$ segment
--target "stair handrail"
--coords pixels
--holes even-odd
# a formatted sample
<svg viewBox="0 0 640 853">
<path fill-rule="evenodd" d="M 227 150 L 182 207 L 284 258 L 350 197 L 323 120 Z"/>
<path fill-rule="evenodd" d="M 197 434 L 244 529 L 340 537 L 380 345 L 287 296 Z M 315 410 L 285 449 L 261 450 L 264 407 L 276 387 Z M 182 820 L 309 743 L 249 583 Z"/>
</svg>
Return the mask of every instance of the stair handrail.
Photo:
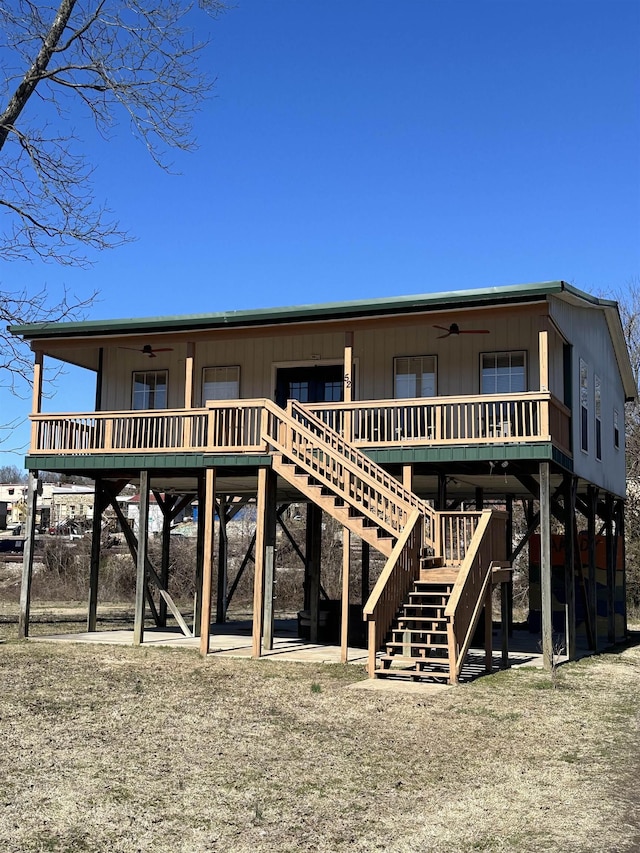
<svg viewBox="0 0 640 853">
<path fill-rule="evenodd" d="M 418 509 L 414 509 L 411 514 L 401 535 L 398 539 L 363 609 L 363 618 L 368 624 L 368 671 L 370 678 L 374 677 L 377 652 L 384 640 L 402 603 L 405 599 L 415 580 L 419 579 L 423 517 Z"/>
<path fill-rule="evenodd" d="M 448 621 L 447 627 L 450 674 L 450 680 L 453 684 L 458 679 L 482 611 L 490 582 L 494 565 L 504 565 L 506 554 L 506 540 L 504 536 L 505 513 L 494 510 L 484 510 L 470 542 L 464 559 L 445 610 L 445 616 Z"/>
<path fill-rule="evenodd" d="M 319 435 L 290 413 L 291 405 L 285 411 L 270 401 L 265 401 L 265 416 L 262 426 L 262 437 L 269 445 L 278 450 L 337 494 L 343 497 L 393 536 L 398 537 L 402 532 L 413 507 L 403 500 L 404 487 L 365 456 L 354 460 L 350 454 L 342 452 L 344 443 L 341 437 L 331 431 L 327 439 L 322 421 L 317 422 L 323 429 Z M 336 480 L 327 475 L 327 466 L 312 465 L 309 459 L 321 459 L 324 453 L 354 480 L 369 488 L 374 498 L 370 501 L 355 501 L 351 493 L 345 490 Z M 319 455 L 310 457 L 297 454 L 294 440 L 296 436 L 303 438 Z M 388 506 L 384 514 L 380 514 L 369 506 L 386 502 Z M 338 447 L 331 440 L 335 436 L 338 440 Z M 400 496 L 394 486 L 400 486 Z M 363 460 L 367 464 L 359 465 Z M 431 509 L 425 504 L 426 510 Z"/>
<path fill-rule="evenodd" d="M 287 411 L 293 419 L 305 426 L 303 420 L 309 424 L 308 429 L 340 454 L 341 457 L 356 466 L 361 475 L 366 472 L 371 482 L 394 496 L 394 498 L 402 502 L 411 510 L 418 509 L 428 523 L 429 531 L 423 531 L 424 543 L 434 549 L 436 545 L 438 524 L 436 511 L 428 504 L 353 445 L 298 401 L 288 400 Z"/>
</svg>

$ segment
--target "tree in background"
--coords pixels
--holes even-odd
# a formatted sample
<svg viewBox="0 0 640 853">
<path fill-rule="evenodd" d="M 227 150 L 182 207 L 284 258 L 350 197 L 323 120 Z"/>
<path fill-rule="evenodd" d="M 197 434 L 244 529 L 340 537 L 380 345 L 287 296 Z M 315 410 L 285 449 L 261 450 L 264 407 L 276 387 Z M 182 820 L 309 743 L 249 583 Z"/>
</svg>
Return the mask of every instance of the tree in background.
<svg viewBox="0 0 640 853">
<path fill-rule="evenodd" d="M 106 138 L 122 116 L 128 120 L 135 135 L 143 142 L 155 162 L 165 169 L 168 149 L 191 150 L 193 145 L 191 118 L 211 87 L 199 69 L 198 59 L 206 43 L 194 40 L 185 20 L 192 7 L 182 0 L 61 0 L 55 3 L 35 3 L 30 0 L 5 0 L 0 7 L 0 54 L 5 80 L 0 96 L 5 105 L 0 117 L 0 202 L 11 224 L 0 241 L 0 259 L 40 257 L 70 264 L 87 263 L 83 250 L 113 247 L 127 237 L 94 200 L 91 180 L 92 166 L 87 163 L 68 118 L 69 114 L 89 116 L 98 133 Z M 200 5 L 215 14 L 225 6 L 221 0 L 201 0 Z M 37 92 L 38 110 L 27 109 Z"/>
<path fill-rule="evenodd" d="M 53 3 L 28 0 L 3 0 L 0 6 L 0 205 L 4 213 L 0 235 L 0 260 L 34 259 L 84 266 L 88 264 L 88 252 L 118 246 L 128 237 L 95 198 L 91 179 L 94 166 L 87 161 L 69 117 L 86 117 L 104 139 L 123 117 L 159 166 L 166 168 L 169 149 L 189 150 L 194 147 L 191 119 L 211 87 L 199 69 L 199 58 L 206 43 L 194 40 L 186 19 L 193 9 L 184 0 L 57 0 Z M 96 295 L 82 299 L 66 294 L 56 303 L 43 291 L 0 292 L 0 382 L 15 392 L 22 380 L 30 381 L 32 366 L 30 353 L 5 331 L 8 324 L 54 322 L 80 317 Z M 225 8 L 223 0 L 200 0 L 200 6 L 214 16 Z"/>
<path fill-rule="evenodd" d="M 632 613 L 636 615 L 640 612 L 640 404 L 638 400 L 626 404 L 625 414 L 627 477 L 627 498 L 625 522 L 625 537 L 627 572 L 627 600 Z M 620 310 L 621 319 L 637 387 L 640 379 L 640 281 L 634 278 L 624 290 L 616 294 Z"/>
</svg>

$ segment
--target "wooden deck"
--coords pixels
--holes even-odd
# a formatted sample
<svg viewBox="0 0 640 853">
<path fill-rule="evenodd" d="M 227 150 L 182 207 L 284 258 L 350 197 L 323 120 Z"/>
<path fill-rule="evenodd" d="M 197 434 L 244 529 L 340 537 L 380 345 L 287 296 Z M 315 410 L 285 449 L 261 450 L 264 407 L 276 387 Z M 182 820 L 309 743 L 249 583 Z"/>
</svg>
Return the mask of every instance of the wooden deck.
<svg viewBox="0 0 640 853">
<path fill-rule="evenodd" d="M 531 392 L 518 395 L 423 398 L 408 400 L 381 400 L 308 406 L 310 411 L 354 446 L 363 449 L 399 447 L 428 447 L 519 444 L 551 442 L 570 456 L 570 411 L 548 392 Z M 140 411 L 113 411 L 82 413 L 32 414 L 31 455 L 88 455 L 150 452 L 157 453 L 193 452 L 210 453 L 264 453 L 269 449 L 265 437 L 272 400 L 254 399 L 209 402 L 205 408 Z"/>
</svg>

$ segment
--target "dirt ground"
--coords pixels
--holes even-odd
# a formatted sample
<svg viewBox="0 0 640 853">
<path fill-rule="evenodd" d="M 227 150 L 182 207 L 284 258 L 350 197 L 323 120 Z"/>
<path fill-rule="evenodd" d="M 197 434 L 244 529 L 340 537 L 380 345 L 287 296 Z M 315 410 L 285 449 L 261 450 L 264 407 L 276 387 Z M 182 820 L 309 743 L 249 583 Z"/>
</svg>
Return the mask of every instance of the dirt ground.
<svg viewBox="0 0 640 853">
<path fill-rule="evenodd" d="M 454 688 L 377 692 L 356 687 L 365 676 L 362 668 L 208 658 L 183 650 L 18 642 L 10 614 L 0 612 L 0 779 L 0 849 L 10 851 L 168 852 L 259 851 L 390 851 L 394 853 L 479 851 L 639 851 L 640 824 L 636 783 L 640 762 L 637 727 L 640 719 L 640 646 L 635 644 L 559 668 L 555 678 L 530 668 L 507 671 Z"/>
</svg>

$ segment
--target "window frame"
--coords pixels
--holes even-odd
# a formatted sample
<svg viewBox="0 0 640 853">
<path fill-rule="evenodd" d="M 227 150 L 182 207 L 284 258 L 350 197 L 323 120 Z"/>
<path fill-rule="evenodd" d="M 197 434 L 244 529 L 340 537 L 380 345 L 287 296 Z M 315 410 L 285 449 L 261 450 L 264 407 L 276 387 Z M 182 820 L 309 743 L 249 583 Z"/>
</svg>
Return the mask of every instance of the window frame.
<svg viewBox="0 0 640 853">
<path fill-rule="evenodd" d="M 168 409 L 168 385 L 169 371 L 166 369 L 160 369 L 158 370 L 137 370 L 132 372 L 131 397 L 131 407 L 132 411 L 150 411 Z M 136 398 L 136 376 L 147 376 L 152 375 L 156 376 L 164 375 L 165 400 L 163 406 L 158 406 L 154 405 L 151 409 L 147 407 L 143 408 L 139 408 L 135 406 Z M 157 382 L 153 390 L 155 402 L 155 397 L 157 385 Z M 147 389 L 147 395 L 151 392 Z"/>
<path fill-rule="evenodd" d="M 479 390 L 481 395 L 499 395 L 502 393 L 508 394 L 527 393 L 529 387 L 528 372 L 528 350 L 524 349 L 515 349 L 513 350 L 484 351 L 479 354 Z M 483 389 L 484 369 L 484 358 L 488 356 L 508 356 L 511 358 L 515 354 L 523 356 L 523 366 L 522 364 L 523 373 L 524 387 L 515 391 L 511 390 L 506 392 L 494 391 L 486 391 Z"/>
<path fill-rule="evenodd" d="M 240 399 L 240 387 L 241 369 L 240 365 L 234 364 L 230 365 L 210 365 L 202 367 L 201 378 L 201 403 L 204 407 L 208 400 L 235 400 Z M 227 395 L 218 397 L 217 396 L 211 397 L 206 396 L 205 391 L 205 385 L 207 384 L 206 375 L 206 371 L 224 371 L 236 371 L 236 396 L 231 396 Z M 225 383 L 231 380 L 224 380 Z"/>
<path fill-rule="evenodd" d="M 580 356 L 579 363 L 579 384 L 578 382 L 579 396 L 580 424 L 580 444 L 581 452 L 585 453 L 589 453 L 589 432 L 588 428 L 589 424 L 589 370 L 588 363 Z"/>
<path fill-rule="evenodd" d="M 434 354 L 423 354 L 419 355 L 412 355 L 394 356 L 393 361 L 393 400 L 408 399 L 417 399 L 435 397 L 438 395 L 438 357 Z M 413 397 L 405 396 L 398 396 L 398 379 L 397 364 L 403 360 L 410 361 L 413 359 L 421 359 L 423 367 L 425 359 L 431 359 L 433 364 L 433 371 L 426 371 L 427 375 L 433 374 L 433 387 L 434 393 L 431 395 L 418 394 Z M 426 373 L 423 368 L 419 375 L 420 379 L 420 386 L 422 383 L 422 378 Z M 413 376 L 416 378 L 416 387 L 418 383 L 418 374 L 414 372 Z M 404 375 L 412 375 L 408 373 Z"/>
<path fill-rule="evenodd" d="M 600 377 L 594 373 L 594 427 L 595 449 L 594 447 L 595 458 L 598 462 L 602 460 L 602 387 Z"/>
</svg>

